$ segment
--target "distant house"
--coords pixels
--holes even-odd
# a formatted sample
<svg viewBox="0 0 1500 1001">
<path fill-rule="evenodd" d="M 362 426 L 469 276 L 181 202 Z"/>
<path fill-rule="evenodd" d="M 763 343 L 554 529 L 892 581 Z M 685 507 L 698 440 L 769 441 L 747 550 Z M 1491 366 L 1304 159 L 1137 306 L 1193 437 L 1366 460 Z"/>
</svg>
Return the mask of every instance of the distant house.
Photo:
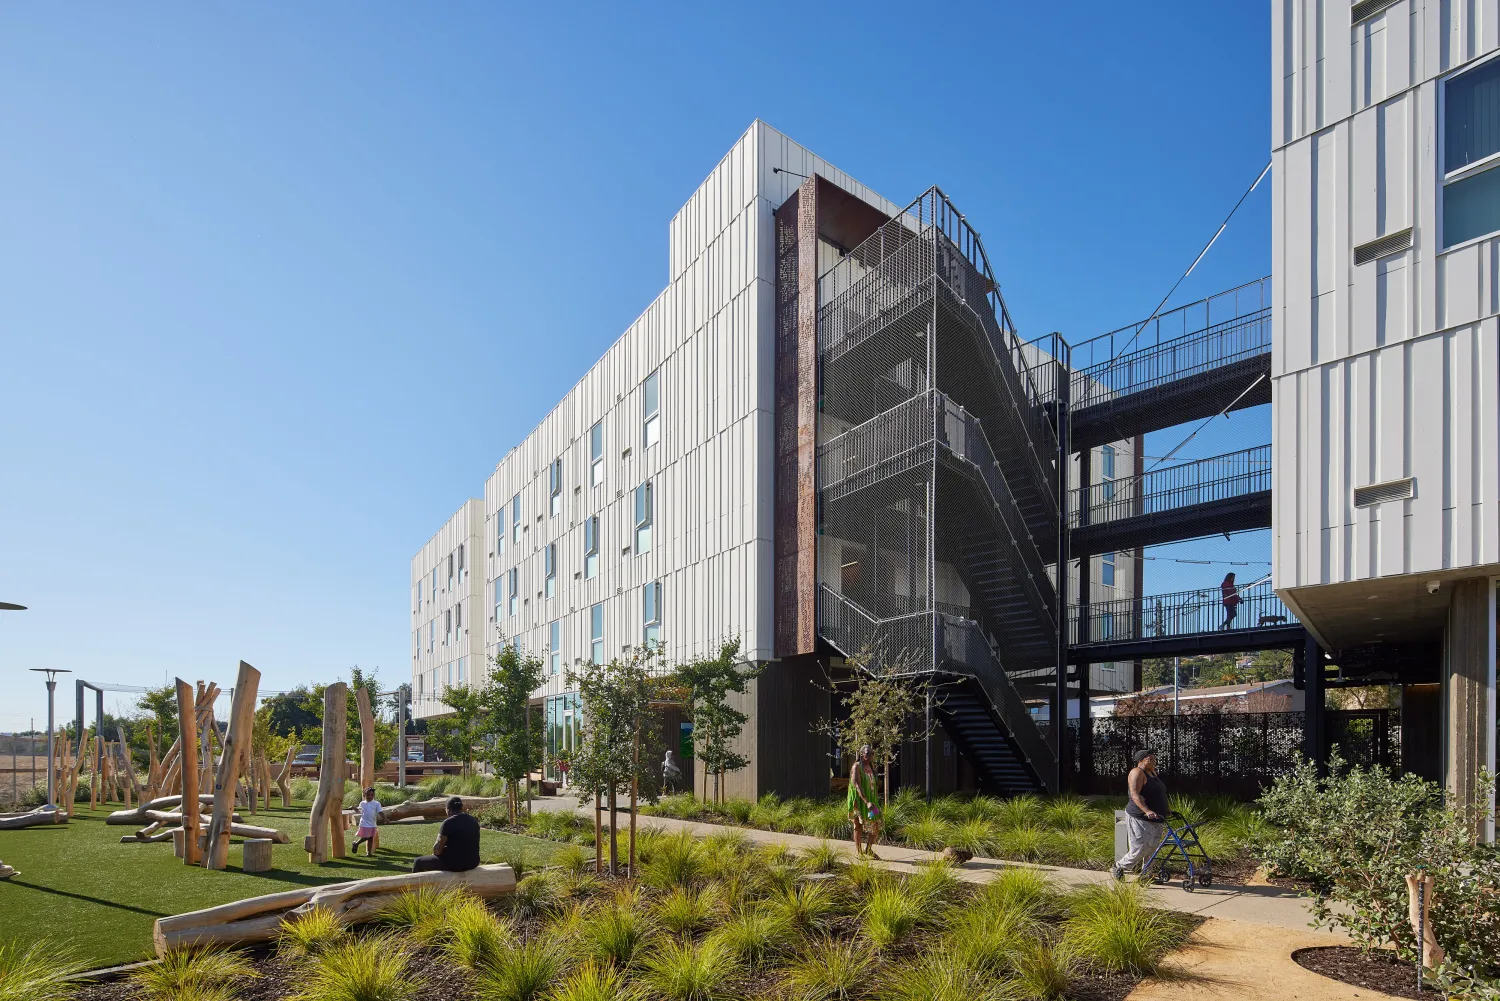
<svg viewBox="0 0 1500 1001">
<path fill-rule="evenodd" d="M 1305 706 L 1304 692 L 1295 688 L 1290 678 L 1271 681 L 1179 689 L 1178 700 L 1183 712 L 1201 712 L 1207 710 L 1229 712 L 1301 711 Z M 1142 699 L 1159 700 L 1170 710 L 1173 697 L 1172 685 L 1163 685 L 1135 693 L 1103 695 L 1091 698 L 1091 712 L 1095 718 L 1115 715 L 1117 706 L 1123 701 Z"/>
</svg>

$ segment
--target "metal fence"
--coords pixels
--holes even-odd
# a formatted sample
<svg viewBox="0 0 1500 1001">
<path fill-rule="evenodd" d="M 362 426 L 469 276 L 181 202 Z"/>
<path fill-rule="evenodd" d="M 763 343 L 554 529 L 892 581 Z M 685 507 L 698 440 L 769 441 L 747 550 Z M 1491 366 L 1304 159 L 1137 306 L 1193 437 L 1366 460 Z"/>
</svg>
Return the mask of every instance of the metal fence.
<svg viewBox="0 0 1500 1001">
<path fill-rule="evenodd" d="M 45 788 L 47 765 L 47 738 L 45 734 L 18 734 L 0 733 L 0 803 L 13 807 L 27 802 L 33 788 Z"/>
<path fill-rule="evenodd" d="M 1072 767 L 1080 793 L 1124 795 L 1124 783 L 1136 751 L 1147 747 L 1157 753 L 1159 771 L 1171 792 L 1192 795 L 1226 794 L 1249 800 L 1257 796 L 1278 777 L 1292 772 L 1304 751 L 1305 712 L 1234 712 L 1173 715 L 1114 716 L 1090 720 L 1086 729 L 1079 720 L 1069 720 Z M 1400 719 L 1386 710 L 1325 712 L 1327 740 L 1349 764 L 1400 769 Z"/>
<path fill-rule="evenodd" d="M 1137 477 L 1109 480 L 1073 489 L 1070 522 L 1076 527 L 1083 524 L 1085 500 L 1087 504 L 1087 523 L 1093 525 L 1244 496 L 1271 489 L 1271 446 L 1264 445 L 1222 455 L 1153 469 Z"/>
</svg>

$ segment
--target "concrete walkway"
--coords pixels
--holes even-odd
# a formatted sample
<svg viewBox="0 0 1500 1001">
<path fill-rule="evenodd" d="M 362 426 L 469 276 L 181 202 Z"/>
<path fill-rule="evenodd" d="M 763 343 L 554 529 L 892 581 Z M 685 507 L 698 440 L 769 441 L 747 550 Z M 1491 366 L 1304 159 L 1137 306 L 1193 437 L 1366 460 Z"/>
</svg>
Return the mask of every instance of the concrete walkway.
<svg viewBox="0 0 1500 1001">
<path fill-rule="evenodd" d="M 1153 907 L 1304 932 L 1310 929 L 1311 911 L 1295 891 L 1269 886 L 1217 885 L 1188 892 L 1178 882 L 1166 886 L 1148 885 L 1148 891 Z M 1061 886 L 1072 887 L 1110 882 L 1109 872 L 1043 865 L 976 857 L 958 871 L 962 879 L 982 883 L 1004 868 L 1031 868 L 1045 873 Z M 814 847 L 826 839 L 751 828 L 687 821 L 643 814 L 638 817 L 639 826 L 652 826 L 668 831 L 687 830 L 699 836 L 738 830 L 757 843 L 778 843 L 797 848 Z M 879 845 L 877 852 L 891 870 L 910 871 L 915 864 L 936 858 L 939 853 L 892 845 Z M 574 797 L 538 797 L 533 807 L 540 810 L 570 810 L 580 808 Z M 620 810 L 622 827 L 628 823 L 629 809 Z M 839 841 L 848 846 L 852 855 L 852 842 Z"/>
</svg>

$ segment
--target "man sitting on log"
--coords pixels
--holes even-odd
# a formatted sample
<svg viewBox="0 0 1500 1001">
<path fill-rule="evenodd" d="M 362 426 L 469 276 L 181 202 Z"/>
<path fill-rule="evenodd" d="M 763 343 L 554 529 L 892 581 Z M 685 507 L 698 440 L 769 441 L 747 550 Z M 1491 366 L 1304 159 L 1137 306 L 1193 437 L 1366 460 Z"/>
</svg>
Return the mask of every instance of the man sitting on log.
<svg viewBox="0 0 1500 1001">
<path fill-rule="evenodd" d="M 476 818 L 465 813 L 462 798 L 453 795 L 447 802 L 447 817 L 441 827 L 432 854 L 417 857 L 414 861 L 413 872 L 435 871 L 465 872 L 480 866 L 480 826 Z"/>
</svg>

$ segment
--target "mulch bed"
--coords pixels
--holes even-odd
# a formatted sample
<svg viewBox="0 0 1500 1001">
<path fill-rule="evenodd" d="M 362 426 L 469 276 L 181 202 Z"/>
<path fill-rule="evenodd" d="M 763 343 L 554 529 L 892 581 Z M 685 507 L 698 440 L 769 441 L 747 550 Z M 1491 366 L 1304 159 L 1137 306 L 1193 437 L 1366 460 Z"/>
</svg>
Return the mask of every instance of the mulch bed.
<svg viewBox="0 0 1500 1001">
<path fill-rule="evenodd" d="M 1416 1001 L 1440 998 L 1442 993 L 1436 989 L 1433 976 L 1425 976 L 1421 993 L 1417 989 L 1415 964 L 1397 960 L 1394 956 L 1381 952 L 1364 953 L 1357 948 L 1348 946 L 1306 948 L 1293 952 L 1292 957 L 1300 966 L 1326 977 L 1354 986 Z"/>
</svg>

